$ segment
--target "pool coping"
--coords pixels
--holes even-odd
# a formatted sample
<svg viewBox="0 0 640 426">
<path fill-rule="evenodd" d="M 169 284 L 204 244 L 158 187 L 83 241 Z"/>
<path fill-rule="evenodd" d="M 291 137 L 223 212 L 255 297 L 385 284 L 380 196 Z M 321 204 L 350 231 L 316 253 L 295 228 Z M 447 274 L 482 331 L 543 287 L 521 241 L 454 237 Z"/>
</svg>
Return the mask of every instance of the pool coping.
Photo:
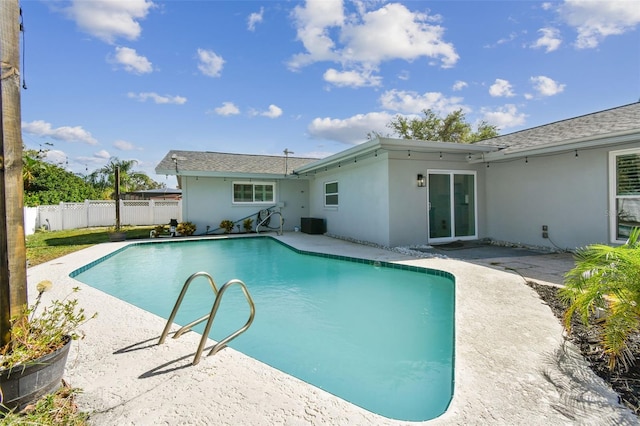
<svg viewBox="0 0 640 426">
<path fill-rule="evenodd" d="M 81 409 L 91 412 L 93 424 L 143 424 L 152 419 L 154 423 L 225 424 L 241 423 L 262 424 L 459 424 L 464 423 L 543 424 L 572 422 L 576 420 L 633 424 L 638 418 L 617 402 L 617 395 L 592 373 L 572 346 L 565 344 L 559 322 L 519 275 L 457 260 L 418 258 L 405 254 L 317 235 L 286 233 L 275 238 L 297 250 L 385 262 L 395 265 L 443 270 L 456 278 L 455 363 L 454 395 L 446 414 L 426 422 L 401 422 L 378 416 L 228 348 L 192 367 L 191 361 L 199 340 L 197 335 L 191 333 L 161 345 L 156 344 L 165 320 L 76 281 L 69 276 L 72 271 L 126 246 L 127 242 L 101 244 L 28 269 L 29 293 L 34 296 L 36 283 L 44 279 L 53 280 L 54 288 L 44 301 L 64 297 L 76 286 L 82 290 L 75 294 L 88 313 L 99 312 L 99 316 L 84 326 L 86 338 L 73 344 L 64 379 L 84 390 L 77 401 Z"/>
</svg>

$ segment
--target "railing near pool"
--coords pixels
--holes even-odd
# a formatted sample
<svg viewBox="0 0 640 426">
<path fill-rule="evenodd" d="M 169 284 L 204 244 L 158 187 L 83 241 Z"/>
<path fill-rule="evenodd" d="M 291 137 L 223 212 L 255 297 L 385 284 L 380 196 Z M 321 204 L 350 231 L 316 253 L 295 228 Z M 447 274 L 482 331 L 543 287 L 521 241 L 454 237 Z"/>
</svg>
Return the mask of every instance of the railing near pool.
<svg viewBox="0 0 640 426">
<path fill-rule="evenodd" d="M 195 365 L 199 363 L 203 351 L 214 319 L 225 291 L 232 285 L 239 285 L 250 307 L 250 315 L 248 320 L 245 325 L 218 342 L 216 343 L 208 354 L 208 356 L 213 355 L 225 347 L 229 342 L 249 328 L 252 323 L 255 316 L 255 306 L 246 286 L 241 280 L 235 279 L 230 280 L 223 285 L 219 290 L 210 274 L 206 272 L 198 272 L 193 274 L 186 280 L 184 285 L 163 331 L 158 344 L 164 343 L 185 295 L 192 281 L 197 277 L 204 276 L 208 280 L 210 285 L 216 296 L 210 313 L 180 328 L 172 337 L 176 339 L 196 325 L 206 320 L 208 320 L 192 364 Z"/>
<path fill-rule="evenodd" d="M 277 211 L 269 211 L 269 212 L 268 216 L 261 221 L 261 222 L 256 225 L 256 233 L 259 233 L 259 227 L 264 224 L 268 224 L 272 216 L 277 215 L 275 214 L 279 215 L 279 228 L 278 235 L 282 235 L 283 233 L 283 225 L 284 221 L 282 215 L 280 211 L 276 210 Z"/>
</svg>

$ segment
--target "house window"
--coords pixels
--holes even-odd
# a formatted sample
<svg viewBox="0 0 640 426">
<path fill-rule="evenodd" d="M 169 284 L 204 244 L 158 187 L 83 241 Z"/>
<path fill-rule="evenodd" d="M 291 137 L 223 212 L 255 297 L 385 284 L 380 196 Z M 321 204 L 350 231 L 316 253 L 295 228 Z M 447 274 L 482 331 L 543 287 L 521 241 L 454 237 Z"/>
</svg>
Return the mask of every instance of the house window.
<svg viewBox="0 0 640 426">
<path fill-rule="evenodd" d="M 260 183 L 245 182 L 233 182 L 233 203 L 239 204 L 246 203 L 273 203 L 275 199 L 275 183 L 259 182 Z"/>
<path fill-rule="evenodd" d="M 325 185 L 325 207 L 333 207 L 338 206 L 338 182 L 326 182 Z"/>
<path fill-rule="evenodd" d="M 610 153 L 610 167 L 611 201 L 610 211 L 615 214 L 610 215 L 612 231 L 612 239 L 616 242 L 621 242 L 627 239 L 632 228 L 640 226 L 640 150 L 632 150 L 616 151 Z"/>
</svg>

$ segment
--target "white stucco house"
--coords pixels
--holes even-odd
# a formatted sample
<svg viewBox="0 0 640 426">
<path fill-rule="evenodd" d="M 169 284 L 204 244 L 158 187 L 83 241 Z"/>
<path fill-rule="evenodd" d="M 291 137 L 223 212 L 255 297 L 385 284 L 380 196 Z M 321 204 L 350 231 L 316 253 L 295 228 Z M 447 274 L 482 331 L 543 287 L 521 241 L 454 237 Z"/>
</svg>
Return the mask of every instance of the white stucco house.
<svg viewBox="0 0 640 426">
<path fill-rule="evenodd" d="M 280 211 L 284 220 L 284 229 L 290 231 L 309 218 L 315 223 L 321 221 L 328 234 L 389 246 L 405 246 L 487 238 L 503 242 L 571 249 L 593 243 L 623 243 L 631 227 L 640 225 L 640 102 L 623 106 L 529 129 L 470 144 L 379 138 L 365 142 L 323 159 L 171 150 L 157 166 L 156 173 L 177 176 L 183 192 L 183 220 L 195 222 L 199 233 L 216 231 L 222 219 L 238 221 L 268 207 Z"/>
</svg>

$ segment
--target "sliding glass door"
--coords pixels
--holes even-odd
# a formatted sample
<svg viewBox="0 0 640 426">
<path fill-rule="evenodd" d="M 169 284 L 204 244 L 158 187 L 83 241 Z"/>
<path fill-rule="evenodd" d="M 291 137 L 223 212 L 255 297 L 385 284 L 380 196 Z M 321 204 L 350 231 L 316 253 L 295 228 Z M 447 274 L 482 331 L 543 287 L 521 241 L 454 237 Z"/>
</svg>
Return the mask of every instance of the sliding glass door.
<svg viewBox="0 0 640 426">
<path fill-rule="evenodd" d="M 476 212 L 476 177 L 475 172 L 457 171 L 429 171 L 428 176 L 428 208 L 429 242 L 441 242 L 454 241 L 460 239 L 477 239 Z"/>
</svg>

